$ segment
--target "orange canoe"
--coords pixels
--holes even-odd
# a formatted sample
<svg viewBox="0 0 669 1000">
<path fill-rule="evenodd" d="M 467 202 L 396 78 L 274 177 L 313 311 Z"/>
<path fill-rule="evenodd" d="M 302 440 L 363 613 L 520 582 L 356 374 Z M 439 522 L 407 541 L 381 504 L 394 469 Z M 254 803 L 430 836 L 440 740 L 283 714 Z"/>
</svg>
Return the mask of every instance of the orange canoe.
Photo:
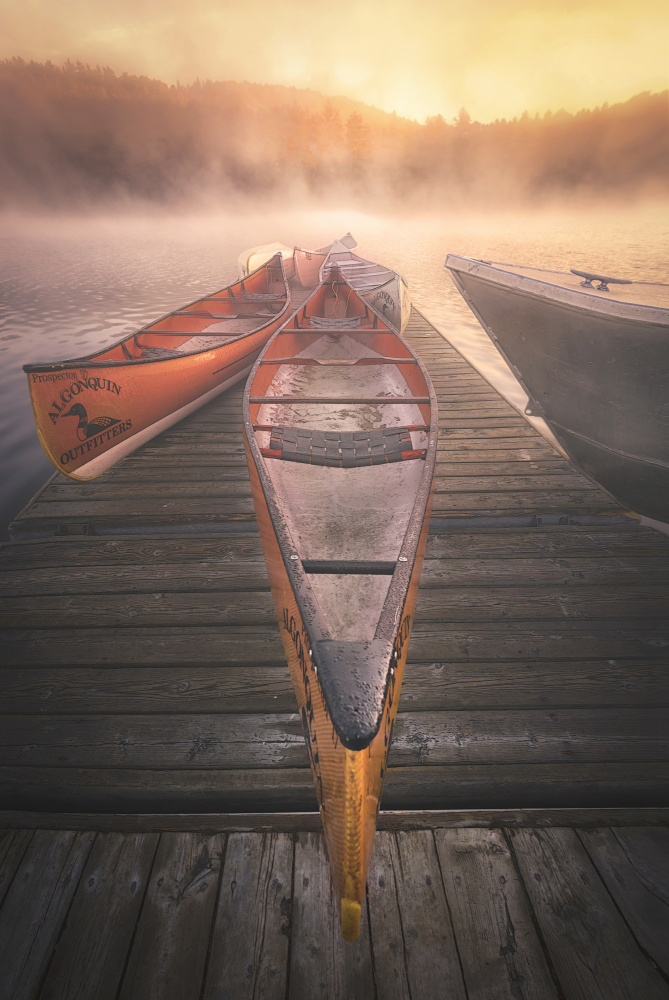
<svg viewBox="0 0 669 1000">
<path fill-rule="evenodd" d="M 269 342 L 250 373 L 244 397 L 244 429 L 254 503 L 279 625 L 303 724 L 326 839 L 333 881 L 340 901 L 343 938 L 353 940 L 358 936 L 367 875 L 391 736 L 397 710 L 429 522 L 437 441 L 437 402 L 426 371 L 405 340 L 334 269 L 293 317 Z"/>
<path fill-rule="evenodd" d="M 290 315 L 291 297 L 280 253 L 247 277 L 168 314 L 109 347 L 87 356 L 58 362 L 25 364 L 37 433 L 47 455 L 58 470 L 75 479 L 88 480 L 100 475 L 122 458 L 247 375 L 260 350 Z"/>
</svg>

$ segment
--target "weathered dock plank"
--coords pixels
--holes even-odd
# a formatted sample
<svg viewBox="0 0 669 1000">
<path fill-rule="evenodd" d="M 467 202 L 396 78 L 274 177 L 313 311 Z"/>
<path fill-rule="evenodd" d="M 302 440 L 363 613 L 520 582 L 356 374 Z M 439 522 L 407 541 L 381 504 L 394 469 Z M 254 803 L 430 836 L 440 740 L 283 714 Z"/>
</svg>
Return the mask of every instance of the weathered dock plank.
<svg viewBox="0 0 669 1000">
<path fill-rule="evenodd" d="M 517 830 L 510 834 L 520 872 L 557 974 L 570 997 L 586 1000 L 635 1000 L 640 997 L 666 1000 L 669 995 L 668 983 L 645 958 L 574 831 L 569 828 L 537 831 Z"/>
<path fill-rule="evenodd" d="M 129 832 L 18 831 L 30 837 L 30 850 L 14 874 L 0 912 L 5 961 L 2 994 L 12 1000 L 107 1000 L 112 997 L 170 1000 L 300 1000 L 304 998 L 402 1000 L 437 1000 L 445 995 L 463 1000 L 590 1000 L 596 998 L 665 1000 L 669 993 L 665 958 L 669 935 L 667 827 L 591 827 L 577 830 L 562 826 L 445 825 L 434 815 L 424 828 L 377 833 L 359 941 L 342 943 L 322 833 L 286 829 L 282 832 Z"/>
<path fill-rule="evenodd" d="M 192 767 L 173 769 L 110 767 L 102 769 L 94 759 L 91 766 L 74 768 L 68 766 L 32 767 L 24 764 L 0 768 L 0 784 L 5 805 L 21 810 L 41 809 L 55 812 L 150 813 L 273 812 L 315 810 L 316 802 L 312 776 L 308 767 L 265 767 L 222 769 Z M 452 809 L 506 808 L 513 802 L 515 808 L 653 808 L 666 801 L 666 762 L 593 762 L 565 759 L 548 763 L 463 763 L 421 765 L 389 768 L 383 796 L 384 808 L 393 810 Z"/>
<path fill-rule="evenodd" d="M 224 849 L 224 838 L 220 835 L 166 833 L 161 836 L 136 930 L 130 948 L 126 967 L 118 994 L 119 1000 L 135 1000 L 139 997 L 151 1000 L 168 997 L 199 1000 L 207 957 L 212 920 L 215 908 Z"/>
<path fill-rule="evenodd" d="M 299 714 L 225 714 L 82 716 L 8 716 L 0 733 L 0 746 L 5 766 L 84 768 L 94 758 L 100 768 L 216 769 L 287 768 L 306 767 L 308 760 Z M 407 767 L 470 763 L 510 764 L 588 761 L 628 762 L 669 761 L 669 744 L 666 738 L 666 708 L 646 705 L 636 709 L 601 709 L 594 718 L 589 709 L 451 711 L 448 731 L 444 733 L 442 712 L 398 713 L 389 766 Z"/>
<path fill-rule="evenodd" d="M 293 840 L 289 834 L 280 833 L 262 837 L 248 833 L 229 835 L 211 942 L 203 1000 L 284 1000 L 292 923 Z"/>
<path fill-rule="evenodd" d="M 330 877 L 324 840 L 319 834 L 301 833 L 296 838 L 294 867 L 295 873 L 292 917 L 291 956 L 287 1000 L 301 1000 L 307 996 L 316 1000 L 332 1000 L 336 997 L 365 1000 L 374 995 L 373 970 L 366 909 L 363 910 L 359 940 L 351 944 L 345 944 L 340 935 L 338 904 Z"/>
<path fill-rule="evenodd" d="M 456 1000 L 466 1000 L 467 995 L 463 981 L 461 965 L 432 831 L 418 831 L 413 833 L 379 834 L 379 856 L 370 868 L 368 899 L 373 938 L 383 940 L 388 930 L 390 942 L 397 936 L 392 924 L 388 925 L 384 910 L 387 897 L 395 897 L 401 925 L 401 936 L 395 961 L 403 962 L 409 997 L 416 996 L 436 1000 L 443 995 L 444 984 L 448 984 L 448 995 Z M 378 976 L 385 980 L 383 993 L 389 997 L 399 977 L 392 965 L 389 970 L 379 970 Z M 425 921 L 426 912 L 433 918 Z"/>
<path fill-rule="evenodd" d="M 468 996 L 517 1000 L 557 1000 L 558 995 L 533 922 L 533 915 L 505 839 L 500 830 L 469 829 L 435 830 L 437 850 L 460 953 Z"/>
<path fill-rule="evenodd" d="M 254 667 L 242 672 L 234 666 L 223 664 L 214 677 L 210 668 L 185 664 L 178 666 L 117 667 L 110 672 L 98 667 L 28 667 L 7 671 L 3 678 L 3 704 L 6 714 L 35 715 L 188 713 L 293 712 L 295 704 L 287 665 Z M 602 708 L 622 707 L 665 706 L 669 703 L 666 680 L 667 666 L 661 660 L 577 661 L 513 662 L 494 664 L 487 662 L 414 662 L 403 684 L 402 699 L 403 712 L 439 710 L 447 700 L 451 710 L 501 708 L 588 708 L 596 698 Z"/>
<path fill-rule="evenodd" d="M 132 938 L 143 901 L 159 838 L 157 833 L 139 833 L 130 835 L 117 833 L 98 833 L 87 860 L 40 994 L 46 1000 L 70 1000 L 81 997 L 94 997 L 98 1000 L 115 1000 L 123 975 Z"/>
<path fill-rule="evenodd" d="M 35 831 L 5 896 L 0 915 L 0 982 L 5 995 L 12 1000 L 29 1000 L 34 997 L 50 960 L 73 895 L 95 837 L 94 832 Z"/>
<path fill-rule="evenodd" d="M 601 828 L 578 833 L 581 839 L 612 897 L 623 914 L 635 938 L 643 950 L 647 952 L 665 974 L 669 977 L 669 947 L 667 943 L 667 929 L 669 925 L 669 831 L 665 828 L 633 828 L 626 830 Z"/>
</svg>

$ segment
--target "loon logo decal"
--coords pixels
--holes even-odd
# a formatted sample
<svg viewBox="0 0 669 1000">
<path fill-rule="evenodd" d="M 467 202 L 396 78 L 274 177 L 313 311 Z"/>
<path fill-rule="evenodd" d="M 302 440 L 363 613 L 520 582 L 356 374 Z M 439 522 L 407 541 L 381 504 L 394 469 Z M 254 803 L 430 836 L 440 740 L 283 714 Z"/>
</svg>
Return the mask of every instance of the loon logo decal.
<svg viewBox="0 0 669 1000">
<path fill-rule="evenodd" d="M 63 413 L 62 417 L 77 417 L 79 421 L 77 428 L 77 436 L 82 443 L 77 446 L 62 453 L 60 457 L 60 464 L 64 466 L 83 457 L 93 450 L 111 442 L 114 438 L 132 429 L 132 419 L 122 420 L 107 416 L 99 416 L 89 421 L 84 405 L 76 403 L 67 411 Z"/>
<path fill-rule="evenodd" d="M 73 416 L 78 417 L 79 421 L 77 428 L 77 435 L 81 441 L 85 441 L 116 424 L 120 423 L 119 419 L 106 416 L 100 416 L 89 421 L 85 407 L 79 403 L 75 403 L 70 409 L 61 415 L 63 417 Z"/>
</svg>

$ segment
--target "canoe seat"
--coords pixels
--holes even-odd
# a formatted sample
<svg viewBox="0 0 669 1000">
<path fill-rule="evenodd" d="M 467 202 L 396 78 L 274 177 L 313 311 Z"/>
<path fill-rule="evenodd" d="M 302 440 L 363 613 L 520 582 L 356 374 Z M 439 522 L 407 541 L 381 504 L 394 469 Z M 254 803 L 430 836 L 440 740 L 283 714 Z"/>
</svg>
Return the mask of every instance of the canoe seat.
<svg viewBox="0 0 669 1000">
<path fill-rule="evenodd" d="M 309 319 L 311 328 L 334 330 L 335 329 L 352 329 L 360 327 L 361 323 L 361 317 L 331 317 L 311 316 Z"/>
<path fill-rule="evenodd" d="M 262 449 L 262 453 L 266 456 L 307 464 L 347 468 L 398 462 L 407 457 L 418 457 L 412 450 L 411 434 L 407 428 L 385 428 L 368 431 L 327 431 L 290 427 L 275 427 L 270 431 L 270 449 Z"/>
</svg>

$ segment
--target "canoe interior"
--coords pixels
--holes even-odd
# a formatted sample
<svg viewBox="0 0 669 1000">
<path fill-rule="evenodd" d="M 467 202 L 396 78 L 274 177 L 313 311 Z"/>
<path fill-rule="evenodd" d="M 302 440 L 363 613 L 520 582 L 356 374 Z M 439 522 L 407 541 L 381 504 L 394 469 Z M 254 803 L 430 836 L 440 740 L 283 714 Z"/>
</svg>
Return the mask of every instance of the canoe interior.
<svg viewBox="0 0 669 1000">
<path fill-rule="evenodd" d="M 339 898 L 342 934 L 347 941 L 357 939 L 377 816 L 402 680 L 427 533 L 436 448 L 436 405 L 426 372 L 401 336 L 391 331 L 381 317 L 333 270 L 287 326 L 275 334 L 253 369 L 245 394 L 245 426 L 252 491 L 276 611 L 305 734 L 327 844 L 333 881 Z"/>
<path fill-rule="evenodd" d="M 24 366 L 26 372 L 36 372 L 80 365 L 84 362 L 140 362 L 160 360 L 193 354 L 219 347 L 252 333 L 266 325 L 286 308 L 288 292 L 280 258 L 276 258 L 250 275 L 218 291 L 171 312 L 110 346 L 82 357 L 56 363 L 37 363 Z"/>
<path fill-rule="evenodd" d="M 295 279 L 305 288 L 311 288 L 316 286 L 320 280 L 320 272 L 322 267 L 329 256 L 330 247 L 320 250 L 312 251 L 295 248 L 293 258 Z"/>
<path fill-rule="evenodd" d="M 272 427 L 325 432 L 336 449 L 341 447 L 341 432 L 354 435 L 353 446 L 368 444 L 364 432 L 410 427 L 404 453 L 412 458 L 347 468 L 337 465 L 317 465 L 302 452 L 301 461 L 267 460 L 265 464 L 297 555 L 302 562 L 397 562 L 423 474 L 430 427 L 430 403 L 413 403 L 409 400 L 430 397 L 425 375 L 406 343 L 386 326 L 344 285 L 324 284 L 288 328 L 274 336 L 251 383 L 250 398 L 265 397 L 267 402 L 249 405 L 258 447 L 271 453 Z M 309 583 L 320 609 L 327 637 L 351 640 L 373 640 L 393 574 L 363 573 L 358 566 L 355 574 L 320 571 L 309 575 Z M 313 317 L 331 317 L 333 321 L 359 320 L 360 325 L 350 329 L 312 329 Z"/>
</svg>

